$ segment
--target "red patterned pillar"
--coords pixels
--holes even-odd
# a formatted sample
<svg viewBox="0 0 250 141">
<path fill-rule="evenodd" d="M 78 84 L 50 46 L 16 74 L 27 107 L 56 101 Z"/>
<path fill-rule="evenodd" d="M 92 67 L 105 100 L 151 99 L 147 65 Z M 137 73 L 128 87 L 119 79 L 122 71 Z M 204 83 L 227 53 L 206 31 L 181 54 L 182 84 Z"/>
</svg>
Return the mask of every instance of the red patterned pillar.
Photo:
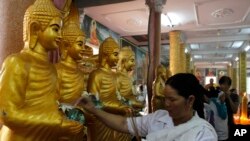
<svg viewBox="0 0 250 141">
<path fill-rule="evenodd" d="M 151 107 L 152 89 L 152 84 L 154 80 L 155 76 L 155 73 L 154 73 L 157 66 L 158 65 L 160 64 L 160 58 L 161 40 L 161 13 L 164 3 L 165 5 L 166 0 L 146 0 L 146 4 L 149 6 L 150 16 L 149 14 L 148 28 L 149 46 L 149 65 L 147 78 L 147 82 L 148 100 L 148 108 L 150 113 L 151 111 Z"/>
<path fill-rule="evenodd" d="M 1 24 L 0 33 L 0 67 L 1 67 L 4 60 L 8 55 L 14 53 L 18 52 L 22 49 L 24 44 L 23 41 L 23 20 L 24 14 L 29 5 L 33 4 L 35 0 L 2 0 L 0 4 L 0 26 Z"/>
</svg>

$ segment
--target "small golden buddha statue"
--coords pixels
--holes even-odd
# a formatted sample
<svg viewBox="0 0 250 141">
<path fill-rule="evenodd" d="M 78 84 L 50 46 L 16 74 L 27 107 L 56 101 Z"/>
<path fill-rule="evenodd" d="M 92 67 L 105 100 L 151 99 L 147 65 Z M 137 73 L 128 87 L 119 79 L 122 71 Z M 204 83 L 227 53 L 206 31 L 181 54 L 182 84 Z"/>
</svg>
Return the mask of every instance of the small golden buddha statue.
<svg viewBox="0 0 250 141">
<path fill-rule="evenodd" d="M 135 54 L 131 48 L 129 47 L 122 47 L 119 53 L 119 59 L 117 67 L 118 91 L 119 91 L 121 96 L 127 101 L 129 101 L 129 104 L 135 109 L 139 109 L 143 108 L 143 103 L 138 102 L 136 99 L 135 93 L 134 95 L 132 90 L 133 86 L 133 81 L 129 75 L 129 72 L 133 71 L 135 66 Z"/>
<path fill-rule="evenodd" d="M 62 31 L 62 43 L 60 47 L 61 58 L 59 63 L 57 64 L 56 65 L 57 72 L 59 80 L 59 87 L 60 97 L 59 101 L 61 104 L 62 108 L 66 105 L 73 106 L 76 101 L 81 97 L 82 92 L 84 89 L 84 76 L 82 72 L 78 66 L 78 62 L 83 59 L 82 58 L 82 54 L 85 52 L 84 47 L 86 38 L 85 34 L 80 28 L 79 18 L 77 8 L 73 5 L 71 5 L 71 7 L 69 15 L 63 26 Z M 82 130 L 82 132 L 67 139 L 67 140 L 72 141 L 79 141 L 77 140 L 83 141 L 84 139 L 84 130 Z M 69 115 L 69 117 L 73 118 L 73 115 Z M 85 121 L 80 121 L 83 122 Z"/>
<path fill-rule="evenodd" d="M 89 75 L 94 69 L 96 69 L 95 65 L 94 67 L 94 63 L 95 61 L 91 58 L 93 55 L 93 49 L 90 47 L 86 45 L 84 47 L 84 51 L 82 53 L 82 58 L 78 63 L 79 69 L 83 72 L 84 78 L 84 91 L 87 91 L 87 83 Z"/>
<path fill-rule="evenodd" d="M 73 105 L 78 98 L 80 98 L 84 87 L 84 76 L 81 70 L 79 69 L 78 64 L 79 61 L 82 60 L 82 55 L 85 50 L 84 51 L 84 46 L 86 38 L 85 34 L 80 28 L 80 24 L 75 22 L 76 21 L 70 21 L 66 23 L 62 29 L 62 43 L 63 43 L 60 47 L 61 60 L 60 61 L 56 66 L 59 79 L 60 102 L 64 103 L 68 103 Z"/>
<path fill-rule="evenodd" d="M 158 67 L 157 65 L 156 74 L 155 72 L 156 76 L 156 77 L 153 83 L 152 89 L 153 91 L 152 95 L 153 94 L 151 102 L 152 108 L 152 110 L 153 112 L 160 109 L 165 109 L 165 98 L 164 94 L 163 90 L 164 92 L 165 83 L 167 76 L 167 70 L 163 65 L 159 65 Z"/>
<path fill-rule="evenodd" d="M 57 73 L 55 67 L 49 62 L 48 51 L 57 49 L 61 38 L 62 15 L 54 6 L 51 0 L 36 0 L 34 4 L 29 7 L 25 13 L 24 18 L 24 42 L 25 44 L 23 50 L 19 53 L 8 56 L 3 63 L 0 75 L 0 119 L 3 124 L 1 132 L 1 141 L 56 141 L 59 137 L 77 134 L 82 130 L 83 126 L 77 122 L 66 119 L 59 110 L 57 101 L 58 96 L 57 89 Z"/>
<path fill-rule="evenodd" d="M 110 113 L 122 115 L 126 115 L 128 110 L 128 107 L 123 105 L 118 99 L 116 93 L 117 95 L 117 82 L 116 73 L 112 71 L 112 68 L 116 66 L 118 59 L 119 50 L 119 46 L 114 40 L 112 37 L 109 37 L 104 40 L 100 46 L 99 53 L 99 64 L 100 64 L 98 68 L 92 72 L 90 74 L 88 81 L 87 90 L 88 92 L 97 96 L 103 104 L 103 110 L 104 110 Z M 130 136 L 128 134 L 120 133 L 114 130 L 109 128 L 104 124 L 100 121 L 96 119 L 92 119 L 92 123 L 87 122 L 90 135 L 88 138 L 89 140 L 89 137 L 91 141 L 126 141 L 131 140 Z"/>
</svg>

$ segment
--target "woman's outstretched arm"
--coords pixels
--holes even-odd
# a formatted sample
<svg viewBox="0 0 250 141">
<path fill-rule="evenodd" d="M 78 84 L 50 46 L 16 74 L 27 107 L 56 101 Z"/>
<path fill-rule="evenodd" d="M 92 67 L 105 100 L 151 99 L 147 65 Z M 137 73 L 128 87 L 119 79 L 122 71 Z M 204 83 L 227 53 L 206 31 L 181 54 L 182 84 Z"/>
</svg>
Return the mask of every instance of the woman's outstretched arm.
<svg viewBox="0 0 250 141">
<path fill-rule="evenodd" d="M 109 127 L 115 130 L 117 130 L 121 132 L 128 133 L 129 133 L 128 127 L 127 124 L 127 118 L 122 116 L 109 113 L 106 112 L 100 109 L 95 108 L 94 104 L 93 103 L 88 96 L 84 96 L 77 101 L 75 105 L 83 107 L 85 110 L 94 115 L 105 124 Z"/>
</svg>

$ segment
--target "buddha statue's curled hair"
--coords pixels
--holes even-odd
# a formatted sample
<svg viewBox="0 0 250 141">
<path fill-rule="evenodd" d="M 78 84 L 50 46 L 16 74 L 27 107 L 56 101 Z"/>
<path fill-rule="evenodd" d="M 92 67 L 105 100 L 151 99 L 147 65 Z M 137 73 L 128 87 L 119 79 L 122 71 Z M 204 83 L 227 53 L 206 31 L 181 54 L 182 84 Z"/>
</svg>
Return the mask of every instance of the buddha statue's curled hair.
<svg viewBox="0 0 250 141">
<path fill-rule="evenodd" d="M 86 36 L 84 32 L 80 29 L 79 24 L 74 22 L 75 21 L 69 21 L 67 24 L 66 22 L 62 30 L 62 32 L 63 40 L 67 40 L 70 44 L 73 44 L 75 42 L 76 38 L 80 36 L 84 36 L 84 37 Z"/>
<path fill-rule="evenodd" d="M 68 16 L 66 18 L 65 16 L 64 23 L 65 23 L 63 27 L 62 32 L 63 40 L 67 40 L 70 44 L 73 44 L 77 37 L 82 36 L 86 37 L 85 32 L 80 29 L 79 14 L 77 7 L 72 3 L 70 7 L 70 11 Z"/>
<path fill-rule="evenodd" d="M 30 23 L 33 21 L 37 21 L 38 22 L 42 25 L 42 29 L 44 30 L 51 20 L 56 17 L 62 17 L 62 15 L 59 10 L 55 7 L 52 1 L 53 0 L 36 0 L 34 4 L 29 7 L 26 11 L 24 16 L 23 27 L 23 40 L 26 41 L 28 40 L 28 35 Z"/>
<path fill-rule="evenodd" d="M 122 66 L 124 62 L 124 61 L 128 61 L 128 60 L 131 56 L 135 56 L 135 54 L 131 47 L 127 46 L 123 47 L 122 47 L 119 52 L 119 60 L 117 66 L 118 70 L 122 70 Z"/>
<path fill-rule="evenodd" d="M 116 44 L 116 41 L 111 37 L 109 37 L 105 39 L 100 46 L 99 51 L 99 62 L 101 65 L 102 61 L 102 60 L 104 56 L 108 56 L 112 54 L 114 50 L 115 49 L 119 49 L 119 46 L 117 42 Z"/>
</svg>

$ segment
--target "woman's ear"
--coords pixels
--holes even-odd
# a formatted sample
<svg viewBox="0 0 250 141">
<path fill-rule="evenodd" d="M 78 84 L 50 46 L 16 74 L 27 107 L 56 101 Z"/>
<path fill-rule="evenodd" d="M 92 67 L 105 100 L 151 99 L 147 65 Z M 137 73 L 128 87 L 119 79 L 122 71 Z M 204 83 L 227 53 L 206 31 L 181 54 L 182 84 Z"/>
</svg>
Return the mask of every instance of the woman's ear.
<svg viewBox="0 0 250 141">
<path fill-rule="evenodd" d="M 195 96 L 194 95 L 190 95 L 187 100 L 189 106 L 192 107 L 193 107 L 194 102 L 195 100 Z"/>
<path fill-rule="evenodd" d="M 33 49 L 35 46 L 36 46 L 39 32 L 42 30 L 41 24 L 39 22 L 35 21 L 31 22 L 29 25 L 30 27 L 29 28 L 30 30 L 28 36 L 29 34 L 29 48 Z"/>
</svg>

